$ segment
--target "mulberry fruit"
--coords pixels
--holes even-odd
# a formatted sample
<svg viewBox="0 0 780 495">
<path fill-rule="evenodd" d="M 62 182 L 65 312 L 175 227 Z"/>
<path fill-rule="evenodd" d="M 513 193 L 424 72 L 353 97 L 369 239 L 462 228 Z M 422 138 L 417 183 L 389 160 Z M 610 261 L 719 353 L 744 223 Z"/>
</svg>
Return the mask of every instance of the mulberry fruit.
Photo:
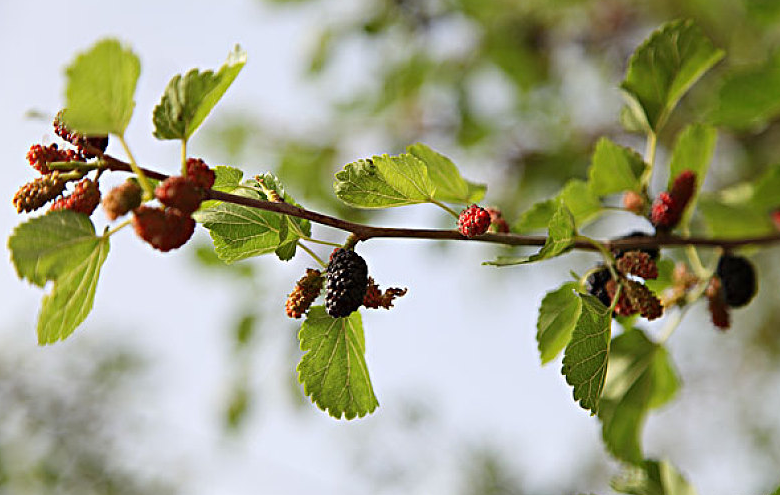
<svg viewBox="0 0 780 495">
<path fill-rule="evenodd" d="M 458 219 L 458 228 L 461 234 L 468 238 L 474 237 L 486 233 L 491 223 L 491 215 L 487 210 L 476 205 L 471 205 L 461 212 Z"/>
<path fill-rule="evenodd" d="M 658 269 L 656 263 L 648 253 L 641 251 L 636 250 L 627 252 L 617 259 L 616 266 L 618 271 L 625 275 L 631 274 L 646 279 L 656 279 L 658 276 Z"/>
<path fill-rule="evenodd" d="M 744 257 L 727 254 L 724 254 L 719 260 L 716 272 L 721 281 L 724 298 L 727 304 L 732 307 L 739 307 L 747 305 L 755 295 L 757 290 L 757 282 L 755 270 L 752 264 Z"/>
<path fill-rule="evenodd" d="M 145 206 L 140 206 L 134 210 L 134 216 L 132 222 L 137 235 L 154 247 L 162 252 L 166 252 L 180 247 L 187 242 L 194 232 L 195 222 L 190 216 L 182 214 L 179 210 L 172 208 L 163 209 Z"/>
<path fill-rule="evenodd" d="M 301 318 L 321 292 L 324 280 L 320 271 L 313 269 L 307 269 L 305 276 L 298 281 L 293 291 L 289 294 L 285 308 L 287 316 L 291 318 Z"/>
<path fill-rule="evenodd" d="M 369 277 L 367 290 L 362 304 L 367 308 L 376 309 L 380 308 L 389 309 L 393 306 L 393 302 L 395 298 L 404 296 L 407 292 L 407 289 L 393 288 L 389 288 L 382 292 L 371 276 Z"/>
<path fill-rule="evenodd" d="M 590 294 L 598 298 L 604 305 L 608 307 L 611 305 L 612 297 L 607 292 L 606 285 L 612 278 L 610 271 L 607 267 L 603 266 L 591 274 L 587 278 L 587 289 Z"/>
<path fill-rule="evenodd" d="M 166 206 L 178 209 L 185 215 L 189 215 L 198 209 L 202 200 L 202 193 L 194 181 L 184 177 L 178 176 L 168 178 L 159 185 L 155 190 L 155 195 L 158 200 Z"/>
<path fill-rule="evenodd" d="M 650 289 L 642 283 L 632 280 L 623 280 L 623 290 L 632 308 L 643 317 L 649 320 L 653 320 L 663 315 L 663 307 L 660 301 Z"/>
<path fill-rule="evenodd" d="M 100 203 L 101 195 L 97 183 L 89 179 L 84 179 L 76 184 L 74 191 L 69 195 L 61 198 L 55 201 L 50 208 L 50 211 L 61 210 L 70 210 L 88 215 L 91 215 Z"/>
<path fill-rule="evenodd" d="M 126 214 L 139 206 L 142 201 L 142 190 L 136 181 L 128 180 L 110 190 L 103 199 L 102 203 L 103 209 L 107 217 L 112 221 Z"/>
<path fill-rule="evenodd" d="M 87 158 L 92 158 L 96 156 L 95 154 L 90 152 L 86 147 L 91 147 L 96 149 L 102 153 L 107 149 L 108 143 L 108 135 L 87 137 L 79 133 L 71 131 L 67 128 L 62 120 L 63 111 L 59 111 L 53 122 L 54 132 L 61 138 L 77 147 L 80 153 Z"/>
<path fill-rule="evenodd" d="M 199 187 L 206 189 L 210 189 L 214 184 L 216 176 L 214 171 L 210 169 L 206 163 L 202 159 L 189 158 L 186 162 L 186 177 L 194 182 Z"/>
<path fill-rule="evenodd" d="M 16 208 L 18 213 L 34 211 L 41 207 L 49 201 L 60 195 L 63 191 L 67 182 L 65 179 L 60 178 L 59 172 L 55 171 L 51 173 L 30 182 L 21 187 L 14 196 L 13 203 Z"/>
<path fill-rule="evenodd" d="M 57 144 L 52 144 L 46 147 L 37 144 L 30 147 L 26 157 L 31 166 L 44 175 L 48 174 L 52 172 L 47 165 L 53 162 L 61 162 L 82 161 L 84 158 L 78 153 L 72 150 L 62 150 L 58 148 Z"/>
<path fill-rule="evenodd" d="M 706 290 L 706 295 L 708 299 L 708 306 L 713 324 L 721 330 L 727 330 L 730 326 L 730 320 L 729 307 L 726 303 L 724 296 L 721 280 L 716 277 L 711 278 Z"/>
<path fill-rule="evenodd" d="M 695 191 L 696 183 L 696 174 L 690 170 L 686 170 L 679 174 L 675 180 L 670 191 L 660 193 L 658 197 L 652 205 L 651 218 L 651 222 L 657 229 L 664 230 L 669 230 L 675 227 L 681 219 L 685 209 L 692 196 Z"/>
<path fill-rule="evenodd" d="M 358 308 L 363 302 L 367 291 L 368 281 L 368 269 L 364 260 L 355 251 L 338 248 L 333 252 L 327 271 L 326 300 L 326 310 L 329 315 L 335 318 L 346 317 Z"/>
<path fill-rule="evenodd" d="M 634 191 L 627 191 L 622 198 L 623 207 L 627 210 L 636 214 L 642 214 L 644 210 L 645 206 L 645 201 L 642 195 Z"/>
</svg>

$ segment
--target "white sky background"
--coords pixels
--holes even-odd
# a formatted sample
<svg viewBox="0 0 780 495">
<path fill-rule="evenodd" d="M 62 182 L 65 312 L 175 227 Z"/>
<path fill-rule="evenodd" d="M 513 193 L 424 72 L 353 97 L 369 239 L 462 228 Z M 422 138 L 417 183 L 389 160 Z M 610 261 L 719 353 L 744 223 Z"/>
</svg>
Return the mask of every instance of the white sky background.
<svg viewBox="0 0 780 495">
<path fill-rule="evenodd" d="M 150 433 L 138 439 L 134 462 L 174 476 L 183 483 L 182 493 L 203 494 L 367 493 L 362 480 L 354 475 L 355 459 L 367 464 L 373 456 L 430 468 L 413 486 L 398 493 L 451 493 L 459 484 L 465 446 L 493 446 L 503 450 L 529 487 L 553 491 L 573 475 L 568 468 L 600 453 L 600 425 L 574 404 L 557 362 L 540 368 L 534 337 L 536 309 L 544 293 L 566 277 L 573 258 L 546 264 L 544 268 L 512 268 L 500 272 L 479 264 L 492 253 L 475 246 L 451 246 L 442 252 L 422 248 L 422 241 L 371 241 L 360 249 L 381 285 L 407 286 L 411 289 L 392 312 L 364 312 L 368 366 L 381 407 L 371 417 L 339 423 L 309 404 L 294 411 L 274 374 L 280 369 L 293 372 L 296 362 L 263 350 L 278 349 L 296 327 L 283 317 L 284 298 L 309 263 L 302 255 L 288 265 L 271 258 L 256 260 L 268 282 L 260 305 L 270 306 L 277 317 L 263 321 L 253 384 L 263 391 L 260 407 L 239 439 L 225 439 L 220 423 L 229 375 L 230 286 L 193 268 L 186 253 L 177 251 L 164 255 L 150 249 L 128 229 L 115 237 L 98 286 L 94 312 L 68 341 L 37 349 L 34 327 L 42 291 L 18 280 L 10 263 L 0 263 L 0 290 L 4 315 L 0 341 L 11 342 L 44 363 L 87 343 L 95 333 L 103 343 L 133 341 L 152 357 L 152 376 L 138 392 L 138 407 Z M 250 57 L 244 70 L 204 125 L 205 129 L 232 109 L 259 108 L 265 118 L 277 118 L 289 126 L 311 114 L 322 116 L 315 93 L 299 83 L 316 32 L 312 27 L 331 10 L 274 9 L 252 1 L 204 2 L 54 2 L 0 2 L 0 135 L 4 136 L 0 156 L 5 178 L 0 184 L 0 231 L 5 237 L 20 220 L 10 203 L 15 190 L 34 176 L 23 157 L 32 143 L 55 139 L 49 124 L 24 118 L 30 108 L 53 114 L 63 105 L 63 69 L 75 55 L 103 36 L 116 36 L 131 46 L 142 62 L 135 113 L 126 137 L 139 161 L 173 173 L 178 167 L 178 143 L 153 139 L 151 113 L 170 77 L 194 67 L 217 68 L 235 43 L 240 43 Z M 745 480 L 731 472 L 725 481 L 708 466 L 693 466 L 688 471 L 702 493 L 730 493 Z M 435 421 L 422 432 L 404 436 L 399 426 L 408 400 L 421 401 L 434 411 Z M 401 222 L 415 214 L 420 224 L 432 219 L 423 209 L 414 209 L 389 215 L 387 222 Z M 232 164 L 251 173 L 263 171 L 272 163 Z M 213 165 L 197 132 L 191 146 Z M 99 230 L 105 219 L 100 211 L 94 216 Z M 592 259 L 584 254 L 579 264 L 586 267 Z M 109 151 L 122 156 L 115 142 Z M 600 487 L 576 486 L 583 491 Z"/>
</svg>

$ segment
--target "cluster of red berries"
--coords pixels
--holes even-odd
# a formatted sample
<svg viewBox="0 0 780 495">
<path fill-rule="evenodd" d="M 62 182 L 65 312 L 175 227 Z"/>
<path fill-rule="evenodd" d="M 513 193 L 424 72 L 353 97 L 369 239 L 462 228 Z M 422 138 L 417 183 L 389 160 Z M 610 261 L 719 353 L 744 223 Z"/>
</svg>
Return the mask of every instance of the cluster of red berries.
<svg viewBox="0 0 780 495">
<path fill-rule="evenodd" d="M 31 166 L 43 175 L 51 173 L 48 164 L 55 162 L 61 162 L 84 161 L 84 156 L 75 150 L 65 149 L 60 149 L 56 143 L 46 146 L 39 144 L 32 145 L 27 153 L 26 157 Z"/>
<path fill-rule="evenodd" d="M 689 170 L 685 170 L 678 175 L 669 191 L 660 193 L 652 205 L 651 218 L 651 222 L 656 229 L 666 231 L 673 229 L 679 222 L 683 215 L 684 211 L 695 191 L 696 185 L 696 174 Z"/>
<path fill-rule="evenodd" d="M 160 251 L 166 252 L 180 247 L 188 241 L 194 232 L 195 222 L 191 215 L 197 210 L 204 196 L 204 190 L 212 187 L 215 179 L 215 174 L 201 159 L 187 159 L 186 165 L 187 175 L 170 177 L 161 183 L 155 190 L 155 196 L 164 207 L 140 206 L 134 210 L 133 226 L 138 236 Z"/>
<path fill-rule="evenodd" d="M 70 210 L 87 215 L 91 215 L 100 203 L 101 195 L 97 183 L 87 178 L 77 183 L 73 192 L 69 195 L 56 200 L 50 207 L 50 211 L 63 210 Z"/>
</svg>

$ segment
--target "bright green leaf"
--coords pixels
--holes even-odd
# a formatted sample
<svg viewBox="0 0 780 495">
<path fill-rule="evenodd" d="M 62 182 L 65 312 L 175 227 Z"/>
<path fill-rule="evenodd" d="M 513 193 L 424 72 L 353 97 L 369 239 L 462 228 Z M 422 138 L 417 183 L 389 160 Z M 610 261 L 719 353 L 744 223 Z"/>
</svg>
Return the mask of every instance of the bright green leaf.
<svg viewBox="0 0 780 495">
<path fill-rule="evenodd" d="M 576 324 L 570 341 L 565 349 L 562 371 L 566 378 L 567 383 L 573 386 L 573 396 L 575 401 L 579 402 L 580 406 L 594 414 L 598 412 L 601 393 L 604 386 L 609 353 L 611 329 L 611 311 L 594 296 L 587 294 L 580 294 L 582 301 L 582 311 Z"/>
<path fill-rule="evenodd" d="M 49 344 L 67 338 L 86 318 L 93 306 L 95 292 L 101 268 L 109 252 L 109 237 L 101 237 L 95 239 L 92 252 L 85 256 L 83 252 L 69 270 L 58 275 L 50 293 L 43 298 L 37 326 L 38 341 L 40 345 Z"/>
<path fill-rule="evenodd" d="M 766 63 L 758 67 L 754 67 L 731 74 L 720 89 L 716 100 L 718 106 L 714 111 L 711 119 L 714 123 L 740 129 L 762 126 L 780 116 L 780 53 L 778 53 Z"/>
<path fill-rule="evenodd" d="M 484 195 L 485 185 L 470 183 L 463 178 L 455 165 L 450 159 L 421 143 L 417 143 L 408 147 L 407 151 L 426 165 L 428 176 L 435 189 L 434 198 L 443 202 L 466 203 L 478 202 Z"/>
<path fill-rule="evenodd" d="M 160 139 L 180 139 L 187 140 L 202 123 L 230 86 L 246 63 L 246 53 L 237 45 L 229 55 L 224 65 L 215 73 L 209 70 L 201 72 L 197 69 L 192 69 L 183 76 L 179 75 L 174 76 L 167 86 L 159 104 L 154 108 L 153 119 L 155 126 L 154 136 Z"/>
<path fill-rule="evenodd" d="M 285 239 L 287 227 L 285 217 L 276 213 L 249 207 L 228 203 L 220 203 L 214 207 L 196 212 L 193 217 L 208 229 L 213 241 L 215 250 L 219 258 L 226 263 L 230 263 L 250 257 L 274 252 Z M 264 199 L 261 194 L 250 190 L 237 190 L 237 194 L 256 199 Z"/>
<path fill-rule="evenodd" d="M 579 318 L 582 307 L 582 302 L 576 291 L 579 284 L 571 282 L 565 284 L 555 291 L 548 292 L 542 301 L 537 322 L 537 341 L 542 363 L 545 364 L 555 358 L 562 349 L 568 344 L 575 326 Z"/>
<path fill-rule="evenodd" d="M 522 234 L 541 229 L 546 228 L 555 212 L 557 205 L 555 199 L 549 199 L 544 201 L 538 202 L 533 205 L 521 215 L 517 222 L 512 227 L 513 232 Z"/>
<path fill-rule="evenodd" d="M 696 491 L 678 471 L 667 461 L 645 460 L 640 467 L 627 465 L 621 475 L 611 481 L 611 486 L 615 491 L 632 495 L 696 495 Z"/>
<path fill-rule="evenodd" d="M 601 213 L 602 209 L 599 199 L 591 190 L 586 182 L 578 179 L 573 179 L 568 181 L 558 195 L 558 199 L 562 200 L 573 216 L 577 226 L 581 227 L 593 220 Z"/>
<path fill-rule="evenodd" d="M 752 196 L 749 201 L 751 205 L 762 211 L 767 212 L 780 207 L 780 170 L 780 165 L 775 165 L 769 169 L 760 177 L 756 181 Z"/>
<path fill-rule="evenodd" d="M 669 189 L 680 173 L 686 170 L 690 170 L 696 173 L 697 179 L 697 191 L 699 190 L 707 174 L 710 161 L 714 151 L 717 136 L 717 132 L 713 127 L 702 124 L 691 124 L 680 133 L 674 148 L 670 164 Z"/>
<path fill-rule="evenodd" d="M 553 258 L 565 253 L 571 248 L 576 231 L 574 219 L 571 213 L 563 203 L 559 201 L 557 209 L 548 226 L 548 235 L 544 245 L 539 252 L 529 257 L 511 257 L 499 256 L 496 260 L 482 263 L 486 265 L 501 266 L 506 266 L 529 263 L 543 260 Z"/>
<path fill-rule="evenodd" d="M 633 329 L 613 339 L 610 350 L 608 370 L 598 412 L 602 425 L 602 435 L 606 446 L 616 458 L 630 463 L 639 464 L 644 458 L 641 446 L 641 433 L 645 418 L 650 409 L 663 405 L 673 397 L 679 386 L 678 379 L 665 349 L 649 340 L 641 330 Z"/>
<path fill-rule="evenodd" d="M 88 51 L 79 55 L 67 69 L 66 108 L 63 119 L 69 128 L 87 135 L 123 134 L 132 116 L 135 104 L 133 97 L 140 72 L 140 62 L 137 56 L 128 49 L 122 47 L 118 40 L 108 39 L 97 43 Z"/>
<path fill-rule="evenodd" d="M 547 227 L 556 211 L 558 203 L 562 201 L 572 214 L 576 225 L 581 226 L 585 225 L 596 218 L 602 211 L 600 200 L 583 180 L 571 179 L 563 186 L 554 199 L 550 199 L 536 203 L 528 210 L 521 215 L 519 219 L 512 227 L 512 231 L 518 233 L 525 233 Z"/>
<path fill-rule="evenodd" d="M 325 311 L 324 306 L 313 306 L 309 311 L 299 333 L 300 347 L 305 353 L 298 366 L 299 380 L 304 386 L 304 393 L 320 408 L 339 420 L 342 416 L 348 419 L 363 416 L 374 411 L 378 405 L 369 376 L 365 359 L 365 343 L 361 315 L 357 311 L 345 318 L 332 318 Z"/>
<path fill-rule="evenodd" d="M 93 252 L 100 238 L 95 236 L 94 226 L 88 216 L 66 210 L 53 212 L 33 218 L 17 227 L 9 239 L 9 245 L 12 261 L 20 278 L 25 278 L 35 285 L 43 287 L 47 281 L 55 280 L 64 273 L 71 271 Z"/>
<path fill-rule="evenodd" d="M 602 196 L 629 190 L 640 191 L 641 187 L 640 179 L 645 167 L 645 163 L 641 155 L 630 149 L 616 144 L 604 136 L 598 142 L 592 157 L 592 162 L 589 171 L 589 186 L 595 195 Z"/>
<path fill-rule="evenodd" d="M 716 48 L 700 29 L 691 20 L 683 21 L 679 20 L 668 23 L 654 33 L 635 51 L 630 60 L 626 78 L 620 86 L 639 103 L 643 109 L 651 128 L 657 132 L 664 124 L 669 115 L 682 97 L 695 82 L 724 56 L 724 52 Z"/>
<path fill-rule="evenodd" d="M 763 210 L 748 204 L 741 203 L 729 204 L 714 196 L 708 195 L 702 195 L 699 200 L 697 210 L 701 215 L 710 234 L 719 238 L 736 238 L 768 235 L 776 231 L 768 214 Z"/>
<path fill-rule="evenodd" d="M 375 156 L 370 160 L 361 160 L 347 164 L 342 171 L 337 173 L 334 188 L 337 197 L 349 205 L 361 208 L 387 208 L 429 202 L 434 197 L 435 188 L 428 175 L 427 167 L 421 160 L 410 154 L 402 154 L 397 156 Z"/>
</svg>

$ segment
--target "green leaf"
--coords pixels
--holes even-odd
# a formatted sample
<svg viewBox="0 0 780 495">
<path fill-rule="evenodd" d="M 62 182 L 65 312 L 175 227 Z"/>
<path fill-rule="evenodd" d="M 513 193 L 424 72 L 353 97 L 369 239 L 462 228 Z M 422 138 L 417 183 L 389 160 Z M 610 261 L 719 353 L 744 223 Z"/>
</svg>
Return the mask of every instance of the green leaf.
<svg viewBox="0 0 780 495">
<path fill-rule="evenodd" d="M 541 229 L 546 228 L 555 212 L 557 207 L 557 202 L 553 199 L 549 199 L 544 201 L 538 202 L 533 205 L 521 215 L 517 222 L 512 227 L 513 232 L 522 234 Z"/>
<path fill-rule="evenodd" d="M 547 293 L 542 301 L 537 322 L 537 341 L 542 363 L 545 364 L 555 358 L 558 354 L 570 341 L 572 333 L 581 313 L 582 302 L 577 293 L 578 283 L 571 282 L 563 285 L 558 289 Z"/>
<path fill-rule="evenodd" d="M 573 386 L 573 396 L 575 401 L 579 402 L 580 406 L 594 414 L 598 412 L 601 393 L 604 386 L 610 345 L 611 325 L 611 311 L 594 296 L 587 294 L 579 294 L 582 301 L 582 310 L 573 332 L 572 337 L 565 349 L 562 371 L 566 378 L 567 383 Z"/>
<path fill-rule="evenodd" d="M 616 144 L 604 136 L 599 141 L 596 146 L 589 171 L 589 186 L 595 195 L 602 196 L 629 190 L 641 191 L 641 183 L 640 179 L 645 169 L 645 163 L 641 155 L 630 149 Z"/>
<path fill-rule="evenodd" d="M 681 172 L 688 170 L 695 172 L 697 177 L 697 186 L 696 191 L 700 190 L 708 171 L 710 161 L 714 151 L 717 136 L 717 132 L 713 127 L 702 124 L 691 124 L 680 133 L 674 148 L 670 164 L 670 174 L 668 186 L 670 190 L 674 181 Z"/>
<path fill-rule="evenodd" d="M 780 191 L 780 165 L 775 165 L 769 169 L 756 181 L 752 196 L 750 197 L 749 204 L 762 211 L 767 212 L 780 207 L 780 194 L 777 193 Z"/>
<path fill-rule="evenodd" d="M 128 49 L 122 47 L 119 41 L 112 39 L 107 39 L 97 43 L 88 51 L 79 55 L 66 70 L 67 83 L 66 92 L 66 109 L 62 118 L 69 128 L 87 135 L 123 134 L 132 116 L 135 105 L 133 97 L 140 72 L 140 62 L 137 56 Z"/>
<path fill-rule="evenodd" d="M 573 216 L 576 225 L 581 227 L 596 218 L 602 211 L 601 204 L 598 197 L 594 194 L 586 182 L 578 179 L 573 179 L 568 181 L 558 195 L 558 199 L 562 200 Z"/>
<path fill-rule="evenodd" d="M 240 205 L 225 203 L 220 203 L 214 207 L 196 212 L 193 217 L 208 229 L 213 241 L 215 250 L 219 258 L 226 263 L 230 263 L 250 257 L 274 252 L 285 239 L 287 226 L 285 217 L 276 213 Z M 241 189 L 236 191 L 237 195 L 258 199 L 266 199 L 259 193 L 251 190 Z"/>
<path fill-rule="evenodd" d="M 298 238 L 311 235 L 311 226 L 309 221 L 255 208 L 228 203 L 217 202 L 214 206 L 197 211 L 192 217 L 209 229 L 217 255 L 222 261 L 229 263 L 251 257 L 275 252 L 280 259 L 287 261 L 295 255 Z M 287 203 L 299 206 L 285 190 L 278 178 L 272 174 L 266 173 L 244 182 L 240 188 L 234 189 L 233 193 L 242 196 L 267 201 L 269 200 L 258 180 L 262 180 L 266 189 L 274 191 Z M 226 183 L 229 176 L 234 179 L 240 170 L 224 171 Z M 222 187 L 232 187 L 227 184 Z"/>
<path fill-rule="evenodd" d="M 641 432 L 647 412 L 652 408 L 658 407 L 671 400 L 680 385 L 665 348 L 649 341 L 641 330 L 633 329 L 613 339 L 611 345 L 607 375 L 598 413 L 602 426 L 602 434 L 605 444 L 616 458 L 631 463 L 640 464 L 644 458 L 641 446 Z"/>
<path fill-rule="evenodd" d="M 202 123 L 230 86 L 246 63 L 246 53 L 237 45 L 217 73 L 210 70 L 200 72 L 198 69 L 192 69 L 183 76 L 178 74 L 172 78 L 165 90 L 160 102 L 155 108 L 153 114 L 153 119 L 155 126 L 154 136 L 160 139 L 178 139 L 187 140 Z"/>
<path fill-rule="evenodd" d="M 342 416 L 348 419 L 363 416 L 374 411 L 378 405 L 369 376 L 365 360 L 365 343 L 361 315 L 357 311 L 345 318 L 332 318 L 325 311 L 324 306 L 313 306 L 309 311 L 299 333 L 300 347 L 305 353 L 298 366 L 299 380 L 304 386 L 304 392 L 320 408 L 339 420 Z"/>
<path fill-rule="evenodd" d="M 463 178 L 455 165 L 450 159 L 421 143 L 417 143 L 408 147 L 407 151 L 426 165 L 428 176 L 435 189 L 434 198 L 440 201 L 459 203 L 475 203 L 482 199 L 485 193 L 486 185 L 471 183 Z"/>
<path fill-rule="evenodd" d="M 715 124 L 727 126 L 738 129 L 744 129 L 761 126 L 777 118 L 780 113 L 780 53 L 776 53 L 771 59 L 761 66 L 753 67 L 731 74 L 720 88 L 717 97 L 717 107 L 710 118 Z"/>
<path fill-rule="evenodd" d="M 621 476 L 612 480 L 611 485 L 615 491 L 632 495 L 696 495 L 696 491 L 678 471 L 667 461 L 646 460 L 639 466 L 626 466 Z"/>
<path fill-rule="evenodd" d="M 79 259 L 79 263 L 67 272 L 60 274 L 54 283 L 51 293 L 44 296 L 38 321 L 37 330 L 39 344 L 49 344 L 67 338 L 87 317 L 93 306 L 95 292 L 101 268 L 109 252 L 109 238 L 105 236 L 97 239 L 95 247 L 89 255 Z"/>
<path fill-rule="evenodd" d="M 55 280 L 63 274 L 71 271 L 93 252 L 100 238 L 95 236 L 94 226 L 88 216 L 66 210 L 53 212 L 32 219 L 18 226 L 9 239 L 9 247 L 12 261 L 20 278 L 25 279 L 42 288 L 48 281 Z"/>
<path fill-rule="evenodd" d="M 496 260 L 482 263 L 486 265 L 501 266 L 506 266 L 529 263 L 539 261 L 556 257 L 566 252 L 571 248 L 576 232 L 574 219 L 571 213 L 563 202 L 559 202 L 558 207 L 548 226 L 548 235 L 544 245 L 539 252 L 529 257 L 511 257 L 499 256 Z"/>
<path fill-rule="evenodd" d="M 691 21 L 678 20 L 668 23 L 654 33 L 635 51 L 630 60 L 626 77 L 621 86 L 643 109 L 651 129 L 657 132 L 664 124 L 669 115 L 681 98 L 698 79 L 724 56 L 724 52 L 716 48 L 700 29 Z"/>
<path fill-rule="evenodd" d="M 375 156 L 369 160 L 361 160 L 347 164 L 342 171 L 337 173 L 334 188 L 336 194 L 344 203 L 361 208 L 387 208 L 429 202 L 434 198 L 435 188 L 428 175 L 427 166 L 420 160 L 409 153 L 391 157 L 387 155 Z"/>
<path fill-rule="evenodd" d="M 556 211 L 558 203 L 562 202 L 570 211 L 577 226 L 583 226 L 597 217 L 602 211 L 601 204 L 598 198 L 584 181 L 577 179 L 573 179 L 568 181 L 558 193 L 555 198 L 536 203 L 528 210 L 522 214 L 518 221 L 512 227 L 513 232 L 520 233 L 525 233 L 547 227 Z"/>
<path fill-rule="evenodd" d="M 697 210 L 701 215 L 710 234 L 719 238 L 736 238 L 768 235 L 776 231 L 769 216 L 765 211 L 749 204 L 741 203 L 729 204 L 712 195 L 702 195 L 699 200 Z"/>
</svg>

